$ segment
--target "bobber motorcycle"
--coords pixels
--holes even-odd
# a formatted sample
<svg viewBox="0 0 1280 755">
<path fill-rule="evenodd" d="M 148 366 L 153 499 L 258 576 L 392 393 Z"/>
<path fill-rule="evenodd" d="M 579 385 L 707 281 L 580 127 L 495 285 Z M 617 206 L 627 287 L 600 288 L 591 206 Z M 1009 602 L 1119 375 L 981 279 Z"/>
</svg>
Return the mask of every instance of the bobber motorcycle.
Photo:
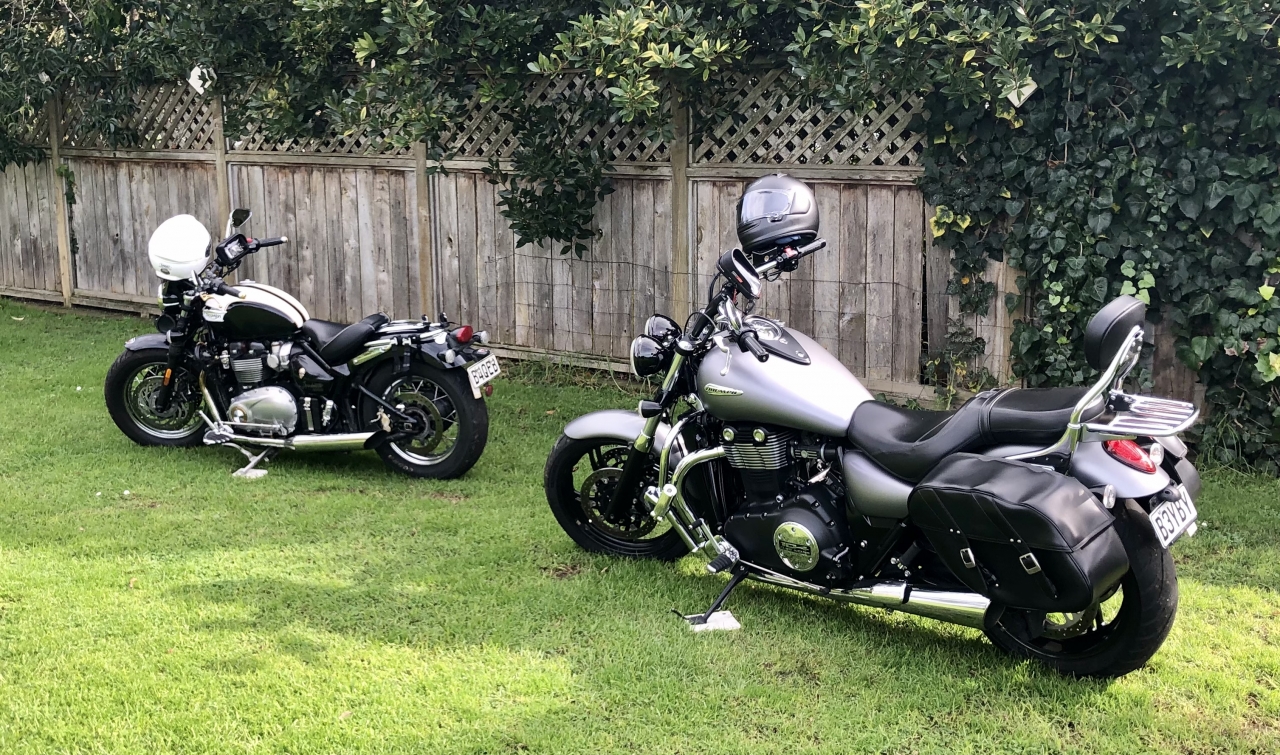
<svg viewBox="0 0 1280 755">
<path fill-rule="evenodd" d="M 252 254 L 289 241 L 285 238 L 252 239 L 234 231 L 250 218 L 249 210 L 236 210 L 228 221 L 225 238 L 211 249 L 211 235 L 194 216 L 180 215 L 163 222 L 149 241 L 149 258 L 162 283 L 158 294 L 163 313 L 156 320 L 157 333 L 132 338 L 107 373 L 104 391 L 109 414 L 124 434 L 141 445 L 164 446 L 224 445 L 241 450 L 249 462 L 235 474 L 252 478 L 267 473 L 259 464 L 280 450 L 317 451 L 372 449 L 392 468 L 415 477 L 455 478 L 469 470 L 483 453 L 489 432 L 486 397 L 499 370 L 497 359 L 484 345 L 488 335 L 447 321 L 391 320 L 380 312 L 351 325 L 314 319 L 296 299 L 280 289 L 246 280 L 228 286 L 226 279 Z"/>
<path fill-rule="evenodd" d="M 1072 675 L 1115 677 L 1141 667 L 1163 643 L 1177 612 L 1177 579 L 1169 548 L 1181 535 L 1194 533 L 1199 477 L 1178 435 L 1198 417 L 1192 404 L 1124 392 L 1123 381 L 1139 359 L 1146 306 L 1124 295 L 1099 311 L 1084 332 L 1085 354 L 1100 376 L 1091 387 L 993 390 L 979 394 L 956 411 L 911 410 L 877 402 L 844 366 L 808 336 L 751 311 L 763 283 L 826 246 L 817 236 L 816 210 L 787 228 L 789 214 L 808 213 L 806 190 L 773 182 L 772 197 L 742 198 L 739 240 L 755 243 L 750 256 L 737 248 L 720 257 L 706 306 L 681 325 L 655 314 L 631 346 L 633 372 L 661 377 L 661 388 L 634 412 L 609 409 L 570 421 L 547 460 L 544 482 L 549 505 L 566 534 L 587 551 L 671 560 L 693 551 L 708 559 L 707 571 L 728 573 L 730 581 L 707 611 L 685 617 L 696 628 L 736 628 L 738 622 L 721 605 L 742 580 L 756 580 L 849 603 L 897 610 L 983 630 L 997 647 Z M 752 229 L 762 218 L 768 234 L 762 243 Z"/>
</svg>

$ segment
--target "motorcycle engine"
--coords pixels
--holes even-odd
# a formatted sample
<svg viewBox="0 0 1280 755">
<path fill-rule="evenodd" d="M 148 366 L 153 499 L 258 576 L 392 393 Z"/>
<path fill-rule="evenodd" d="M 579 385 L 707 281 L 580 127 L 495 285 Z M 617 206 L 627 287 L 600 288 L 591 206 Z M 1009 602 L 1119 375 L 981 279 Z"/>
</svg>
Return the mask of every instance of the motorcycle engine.
<svg viewBox="0 0 1280 755">
<path fill-rule="evenodd" d="M 298 402 L 293 393 L 280 385 L 263 385 L 274 381 L 277 374 L 289 370 L 289 360 L 292 344 L 285 342 L 262 343 L 258 342 L 235 342 L 228 344 L 219 356 L 223 368 L 233 374 L 240 391 L 232 396 L 227 409 L 227 422 L 239 432 L 268 436 L 288 436 L 293 434 L 299 419 Z"/>
<path fill-rule="evenodd" d="M 749 501 L 726 520 L 723 534 L 740 552 L 744 560 L 807 582 L 840 582 L 851 578 L 857 558 L 850 529 L 845 518 L 843 498 L 825 481 L 807 485 L 785 500 Z"/>
<path fill-rule="evenodd" d="M 291 392 L 280 386 L 264 386 L 239 393 L 232 400 L 228 407 L 228 424 L 237 429 L 251 434 L 277 436 L 287 436 L 292 434 L 296 428 L 298 417 L 297 401 Z"/>
</svg>

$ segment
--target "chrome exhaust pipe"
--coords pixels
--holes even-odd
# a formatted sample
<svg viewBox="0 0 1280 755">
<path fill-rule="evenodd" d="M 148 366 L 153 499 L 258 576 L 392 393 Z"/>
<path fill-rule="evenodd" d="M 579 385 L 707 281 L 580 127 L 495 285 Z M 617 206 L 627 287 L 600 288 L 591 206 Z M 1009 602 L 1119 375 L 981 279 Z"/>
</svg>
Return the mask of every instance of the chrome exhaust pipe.
<svg viewBox="0 0 1280 755">
<path fill-rule="evenodd" d="M 276 438 L 264 436 L 252 436 L 232 434 L 220 438 L 215 444 L 236 443 L 252 446 L 274 448 L 297 451 L 324 451 L 357 450 L 363 449 L 365 442 L 375 434 L 367 431 L 367 433 L 354 433 L 319 435 L 302 435 L 289 438 Z"/>
<path fill-rule="evenodd" d="M 826 588 L 792 579 L 783 575 L 768 571 L 752 576 L 762 582 L 774 584 L 844 602 L 899 611 L 976 629 L 984 629 L 990 601 L 977 593 L 926 589 L 913 587 L 902 581 L 889 581 L 851 589 Z"/>
</svg>

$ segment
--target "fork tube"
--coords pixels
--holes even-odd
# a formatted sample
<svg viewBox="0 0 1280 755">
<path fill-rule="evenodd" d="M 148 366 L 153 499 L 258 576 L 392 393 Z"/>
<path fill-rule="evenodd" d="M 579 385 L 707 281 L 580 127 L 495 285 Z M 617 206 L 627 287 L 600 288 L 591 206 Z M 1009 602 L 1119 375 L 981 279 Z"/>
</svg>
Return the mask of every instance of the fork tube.
<svg viewBox="0 0 1280 755">
<path fill-rule="evenodd" d="M 647 467 L 650 463 L 649 455 L 657 429 L 665 412 L 660 412 L 646 419 L 644 428 L 633 444 L 620 476 L 613 496 L 603 513 L 606 520 L 615 520 L 643 491 L 638 490 Z M 663 382 L 659 399 L 663 404 L 664 411 L 672 403 L 671 391 L 678 379 L 685 357 L 681 353 L 676 352 Z"/>
</svg>

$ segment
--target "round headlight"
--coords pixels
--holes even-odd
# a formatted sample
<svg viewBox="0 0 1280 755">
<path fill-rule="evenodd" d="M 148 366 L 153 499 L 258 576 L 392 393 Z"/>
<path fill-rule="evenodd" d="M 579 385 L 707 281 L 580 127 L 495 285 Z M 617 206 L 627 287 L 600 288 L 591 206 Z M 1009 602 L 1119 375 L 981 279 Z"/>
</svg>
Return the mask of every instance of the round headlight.
<svg viewBox="0 0 1280 755">
<path fill-rule="evenodd" d="M 645 377 L 656 373 L 662 370 L 668 353 L 656 339 L 647 335 L 641 335 L 632 340 L 630 358 L 632 372 L 638 377 Z"/>
<path fill-rule="evenodd" d="M 644 333 L 662 343 L 678 338 L 682 332 L 680 327 L 673 319 L 656 313 L 645 322 Z"/>
</svg>

